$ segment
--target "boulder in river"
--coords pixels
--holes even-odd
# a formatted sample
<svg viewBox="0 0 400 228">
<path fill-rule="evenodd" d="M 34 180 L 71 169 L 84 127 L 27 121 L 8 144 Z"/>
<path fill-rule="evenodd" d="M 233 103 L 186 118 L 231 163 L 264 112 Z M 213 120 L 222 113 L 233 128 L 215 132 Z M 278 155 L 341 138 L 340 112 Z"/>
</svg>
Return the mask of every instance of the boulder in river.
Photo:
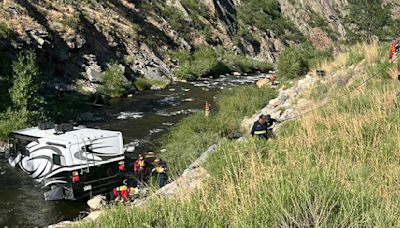
<svg viewBox="0 0 400 228">
<path fill-rule="evenodd" d="M 241 76 L 241 73 L 239 72 L 233 72 L 232 75 L 235 76 Z"/>
</svg>

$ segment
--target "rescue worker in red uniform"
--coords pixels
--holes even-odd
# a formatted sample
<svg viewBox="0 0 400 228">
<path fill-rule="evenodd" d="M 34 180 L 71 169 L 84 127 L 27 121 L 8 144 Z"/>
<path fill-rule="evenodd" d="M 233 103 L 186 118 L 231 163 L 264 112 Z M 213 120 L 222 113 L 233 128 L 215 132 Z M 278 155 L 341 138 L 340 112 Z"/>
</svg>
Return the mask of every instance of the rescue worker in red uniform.
<svg viewBox="0 0 400 228">
<path fill-rule="evenodd" d="M 114 188 L 113 192 L 115 200 L 117 201 L 121 201 L 125 203 L 129 202 L 132 199 L 137 198 L 139 194 L 139 190 L 138 187 L 132 187 L 129 183 L 127 179 L 126 178 L 123 182 L 123 185 L 118 187 Z"/>
<path fill-rule="evenodd" d="M 146 161 L 145 161 L 143 156 L 141 155 L 139 155 L 139 158 L 135 161 L 134 166 L 134 172 L 139 181 L 145 181 L 146 175 L 145 176 L 146 170 L 146 165 L 147 167 Z"/>
</svg>

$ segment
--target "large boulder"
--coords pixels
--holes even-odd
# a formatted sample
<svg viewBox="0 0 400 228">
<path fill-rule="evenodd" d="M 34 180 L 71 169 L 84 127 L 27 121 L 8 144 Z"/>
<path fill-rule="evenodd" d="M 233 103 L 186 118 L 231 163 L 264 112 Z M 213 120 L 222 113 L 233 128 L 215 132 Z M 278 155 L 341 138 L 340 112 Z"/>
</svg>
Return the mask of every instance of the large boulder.
<svg viewBox="0 0 400 228">
<path fill-rule="evenodd" d="M 87 201 L 87 203 L 91 210 L 99 210 L 103 208 L 107 205 L 107 200 L 105 196 L 98 195 Z"/>
<path fill-rule="evenodd" d="M 261 88 L 269 85 L 270 84 L 270 80 L 266 78 L 264 79 L 258 80 L 256 83 L 257 87 Z"/>
</svg>

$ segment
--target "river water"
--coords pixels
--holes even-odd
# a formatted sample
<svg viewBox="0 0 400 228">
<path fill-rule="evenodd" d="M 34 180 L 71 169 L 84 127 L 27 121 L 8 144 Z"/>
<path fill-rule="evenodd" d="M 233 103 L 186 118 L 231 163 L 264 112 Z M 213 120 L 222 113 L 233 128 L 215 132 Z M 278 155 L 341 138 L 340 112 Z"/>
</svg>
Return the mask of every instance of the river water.
<svg viewBox="0 0 400 228">
<path fill-rule="evenodd" d="M 243 76 L 239 77 L 229 76 L 187 83 L 174 83 L 165 89 L 156 91 L 146 91 L 136 94 L 133 98 L 117 99 L 113 100 L 111 106 L 91 110 L 104 118 L 104 120 L 96 123 L 88 123 L 87 126 L 98 128 L 122 131 L 124 138 L 124 143 L 137 147 L 135 151 L 142 152 L 154 149 L 154 142 L 167 132 L 172 126 L 191 113 L 199 111 L 203 108 L 206 101 L 213 103 L 216 95 L 222 91 L 233 87 L 251 83 L 265 77 L 265 75 L 257 75 L 253 76 Z M 35 182 L 19 169 L 12 168 L 4 161 L 0 161 L 0 227 L 7 226 L 22 226 L 26 227 L 43 226 L 66 220 L 71 220 L 77 217 L 81 211 L 88 210 L 85 202 L 74 202 L 68 201 L 46 202 L 43 198 L 44 189 L 37 187 Z"/>
</svg>

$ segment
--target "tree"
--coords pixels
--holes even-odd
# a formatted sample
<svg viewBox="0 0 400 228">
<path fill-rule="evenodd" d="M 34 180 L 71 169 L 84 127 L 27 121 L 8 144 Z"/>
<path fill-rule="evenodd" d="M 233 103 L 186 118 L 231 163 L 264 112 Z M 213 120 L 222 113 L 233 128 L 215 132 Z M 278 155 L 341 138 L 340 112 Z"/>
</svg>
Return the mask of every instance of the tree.
<svg viewBox="0 0 400 228">
<path fill-rule="evenodd" d="M 40 84 L 38 80 L 39 71 L 35 61 L 36 57 L 33 52 L 27 52 L 27 53 L 19 55 L 16 61 L 14 62 L 12 67 L 13 71 L 13 84 L 9 91 L 10 96 L 13 110 L 18 111 L 27 115 L 29 123 L 34 123 L 44 117 L 44 112 L 43 108 L 45 104 L 45 100 L 39 93 Z"/>
<path fill-rule="evenodd" d="M 102 73 L 102 86 L 100 89 L 101 93 L 113 97 L 120 97 L 124 94 L 125 90 L 124 83 L 123 78 L 124 80 L 124 72 L 117 62 L 114 62 L 110 64 L 107 70 Z"/>
<path fill-rule="evenodd" d="M 343 19 L 348 28 L 349 35 L 350 41 L 369 41 L 375 36 L 381 38 L 385 38 L 388 36 L 394 35 L 396 31 L 397 24 L 391 16 L 391 5 L 389 4 L 383 5 L 382 0 L 348 0 L 348 15 Z"/>
</svg>

